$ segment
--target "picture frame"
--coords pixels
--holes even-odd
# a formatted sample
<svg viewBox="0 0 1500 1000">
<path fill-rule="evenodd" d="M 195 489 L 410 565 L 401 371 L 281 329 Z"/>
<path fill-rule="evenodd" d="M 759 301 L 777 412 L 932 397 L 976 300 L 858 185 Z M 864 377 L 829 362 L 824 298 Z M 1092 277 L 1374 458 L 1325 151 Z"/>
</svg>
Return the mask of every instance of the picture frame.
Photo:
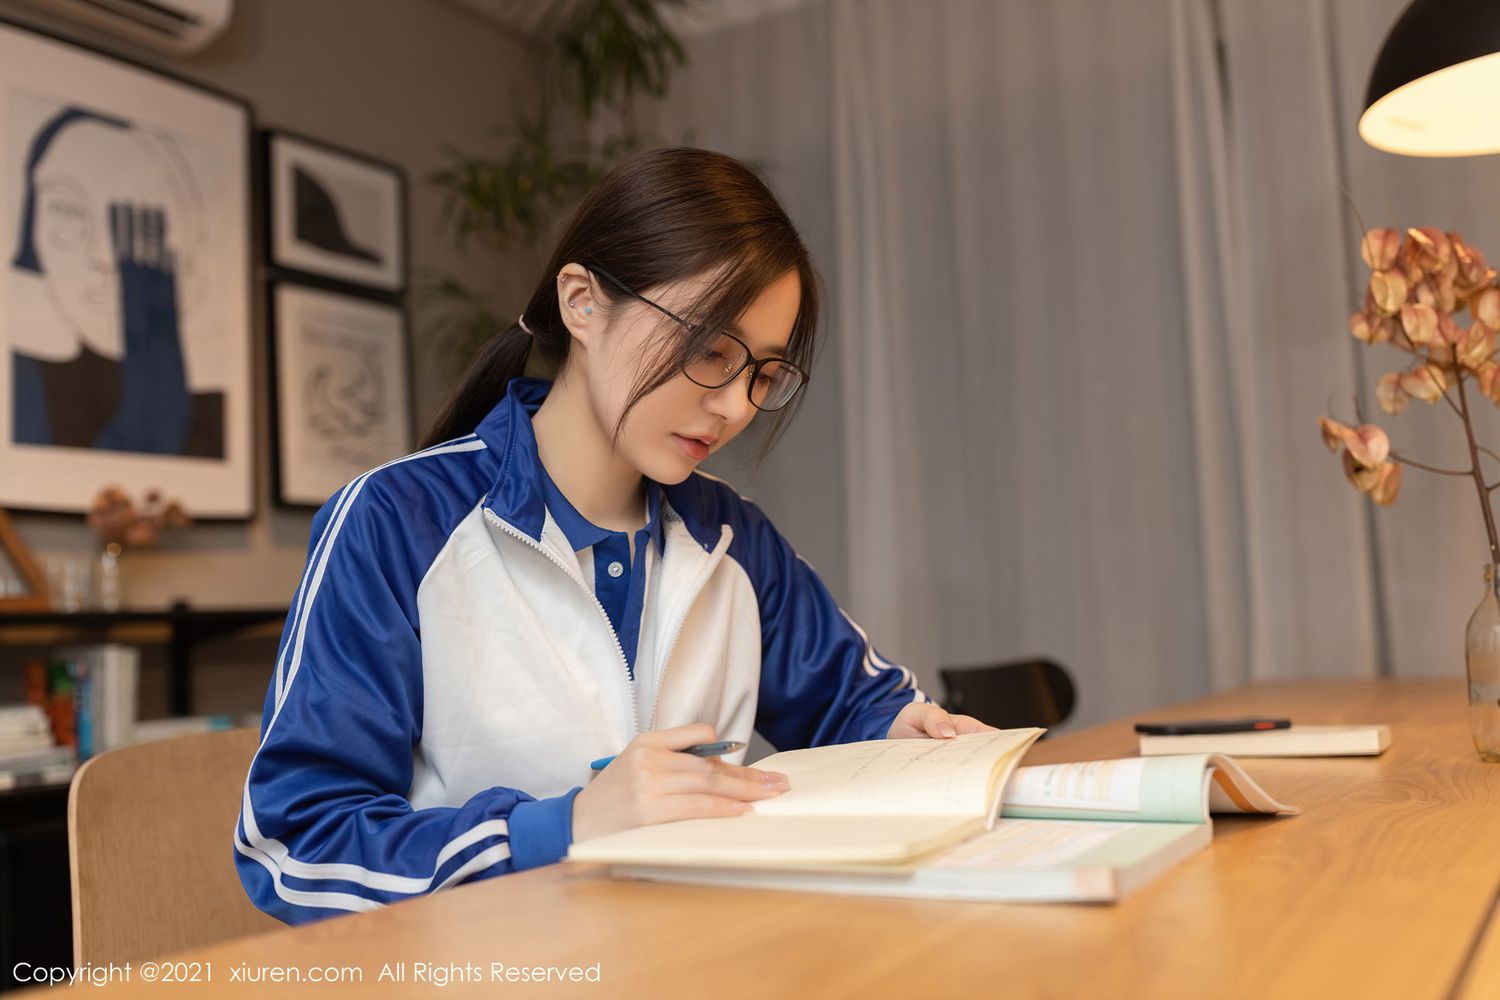
<svg viewBox="0 0 1500 1000">
<path fill-rule="evenodd" d="M 398 166 L 355 151 L 283 129 L 261 129 L 260 155 L 266 186 L 263 225 L 268 266 L 280 277 L 318 279 L 348 287 L 352 291 L 399 297 L 408 286 L 407 188 L 404 171 Z"/>
<path fill-rule="evenodd" d="M 268 282 L 267 304 L 270 332 L 268 350 L 272 408 L 272 472 L 274 501 L 281 507 L 316 509 L 345 484 L 368 470 L 411 451 L 415 434 L 409 319 L 404 305 L 314 284 L 280 280 Z"/>
<path fill-rule="evenodd" d="M 33 555 L 23 541 L 6 511 L 0 508 L 0 574 L 21 584 L 24 589 L 20 594 L 0 594 L 0 613 L 33 612 L 50 610 L 51 605 L 47 578 Z"/>
<path fill-rule="evenodd" d="M 0 504 L 17 509 L 83 514 L 100 487 L 114 484 L 134 493 L 156 488 L 179 499 L 196 520 L 249 520 L 255 513 L 251 337 L 253 302 L 253 113 L 241 98 L 0 18 L 0 238 L 7 254 L 0 265 L 0 488 Z"/>
</svg>

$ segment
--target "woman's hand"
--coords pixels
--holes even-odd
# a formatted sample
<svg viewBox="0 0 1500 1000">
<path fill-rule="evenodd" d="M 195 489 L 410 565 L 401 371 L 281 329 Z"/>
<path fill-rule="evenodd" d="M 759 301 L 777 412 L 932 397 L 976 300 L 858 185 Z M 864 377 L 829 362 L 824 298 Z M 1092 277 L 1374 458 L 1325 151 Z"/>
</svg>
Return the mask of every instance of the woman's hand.
<svg viewBox="0 0 1500 1000">
<path fill-rule="evenodd" d="M 784 774 L 728 764 L 716 758 L 706 758 L 680 752 L 687 747 L 716 740 L 713 727 L 703 722 L 639 734 L 575 796 L 573 804 L 573 840 L 582 840 L 623 829 L 681 819 L 740 815 L 752 811 L 752 801 L 777 796 L 790 786 Z"/>
<path fill-rule="evenodd" d="M 970 716 L 964 715 L 952 715 L 936 704 L 914 702 L 905 706 L 894 719 L 886 735 L 887 739 L 912 738 L 949 738 L 960 734 L 996 731 L 996 727 L 989 726 Z"/>
</svg>

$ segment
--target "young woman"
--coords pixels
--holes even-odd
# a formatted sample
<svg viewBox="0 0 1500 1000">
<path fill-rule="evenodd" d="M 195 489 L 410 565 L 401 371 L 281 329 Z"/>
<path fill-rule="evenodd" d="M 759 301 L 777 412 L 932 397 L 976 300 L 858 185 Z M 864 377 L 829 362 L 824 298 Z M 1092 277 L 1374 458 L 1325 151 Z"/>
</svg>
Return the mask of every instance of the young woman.
<svg viewBox="0 0 1500 1000">
<path fill-rule="evenodd" d="M 313 521 L 307 566 L 284 630 L 235 834 L 236 864 L 254 904 L 290 924 L 369 908 L 450 885 L 558 861 L 573 840 L 646 823 L 744 813 L 788 787 L 786 777 L 743 765 L 743 749 L 718 760 L 678 752 L 694 744 L 761 734 L 779 749 L 883 738 L 944 737 L 992 728 L 933 704 L 906 668 L 886 660 L 754 503 L 695 466 L 765 412 L 782 421 L 806 380 L 818 315 L 817 278 L 799 234 L 762 179 L 736 160 L 701 149 L 664 148 L 633 158 L 604 177 L 576 210 L 520 320 L 484 346 L 419 451 L 357 477 L 320 508 Z M 521 376 L 529 351 L 558 367 L 555 381 Z M 597 773 L 591 760 L 617 755 Z"/>
</svg>

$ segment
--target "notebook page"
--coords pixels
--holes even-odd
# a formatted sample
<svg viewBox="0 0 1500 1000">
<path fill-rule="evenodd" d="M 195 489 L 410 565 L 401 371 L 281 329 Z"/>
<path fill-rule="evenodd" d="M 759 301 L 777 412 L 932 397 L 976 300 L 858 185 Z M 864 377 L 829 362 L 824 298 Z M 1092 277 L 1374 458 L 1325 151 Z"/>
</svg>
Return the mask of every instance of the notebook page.
<svg viewBox="0 0 1500 1000">
<path fill-rule="evenodd" d="M 961 735 L 947 740 L 927 739 L 876 740 L 782 752 L 755 762 L 755 767 L 787 774 L 791 787 L 779 796 L 754 802 L 754 812 L 763 815 L 939 815 L 987 816 L 993 793 L 990 782 L 998 761 L 1017 759 L 1043 730 L 1019 729 Z"/>
</svg>

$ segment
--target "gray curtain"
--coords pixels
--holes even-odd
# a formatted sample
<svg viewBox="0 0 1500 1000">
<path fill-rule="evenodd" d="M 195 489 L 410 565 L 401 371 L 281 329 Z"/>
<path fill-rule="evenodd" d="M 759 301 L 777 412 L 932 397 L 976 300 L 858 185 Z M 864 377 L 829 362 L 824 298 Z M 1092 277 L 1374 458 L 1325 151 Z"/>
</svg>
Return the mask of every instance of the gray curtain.
<svg viewBox="0 0 1500 1000">
<path fill-rule="evenodd" d="M 729 3 L 691 27 L 691 65 L 653 121 L 663 137 L 709 145 L 763 164 L 807 236 L 828 283 L 827 340 L 800 420 L 759 475 L 726 463 L 716 470 L 761 502 L 889 658 L 908 664 L 937 696 L 936 667 L 1046 654 L 1065 662 L 1079 682 L 1083 724 L 1256 679 L 1461 673 L 1463 624 L 1478 598 L 1485 544 L 1472 486 L 1409 471 L 1395 507 L 1374 509 L 1350 488 L 1319 440 L 1315 419 L 1328 408 L 1351 420 L 1355 393 L 1402 449 L 1440 465 L 1462 464 L 1457 422 L 1442 404 L 1387 418 L 1372 405 L 1374 377 L 1401 362 L 1393 349 L 1355 344 L 1344 325 L 1363 288 L 1353 207 L 1368 224 L 1452 226 L 1500 259 L 1500 223 L 1487 208 L 1500 160 L 1412 161 L 1364 148 L 1354 131 L 1369 65 L 1402 0 L 828 0 Z"/>
</svg>

